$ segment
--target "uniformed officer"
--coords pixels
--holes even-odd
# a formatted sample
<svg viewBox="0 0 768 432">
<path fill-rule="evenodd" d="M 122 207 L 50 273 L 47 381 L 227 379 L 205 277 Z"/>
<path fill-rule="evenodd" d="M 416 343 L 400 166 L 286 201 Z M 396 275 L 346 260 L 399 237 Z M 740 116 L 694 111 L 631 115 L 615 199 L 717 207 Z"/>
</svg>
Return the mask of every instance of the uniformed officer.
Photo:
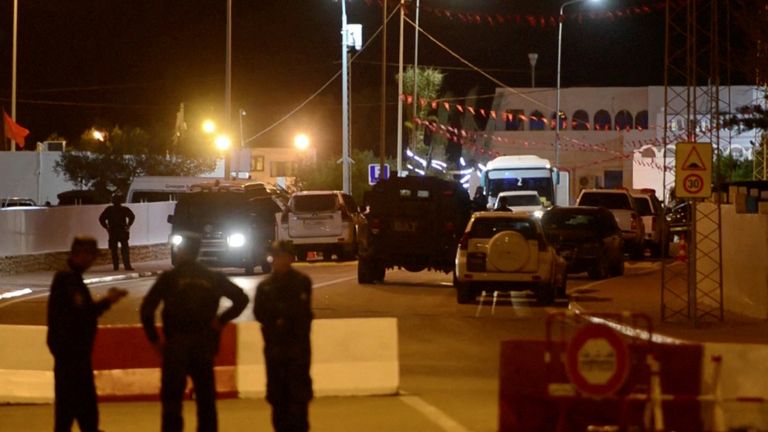
<svg viewBox="0 0 768 432">
<path fill-rule="evenodd" d="M 309 430 L 308 415 L 308 405 L 313 396 L 312 383 L 309 372 L 311 356 L 310 333 L 312 319 L 311 298 L 312 284 L 310 278 L 292 268 L 294 256 L 290 243 L 277 241 L 273 246 L 273 266 L 271 275 L 258 285 L 254 302 L 254 316 L 260 322 L 263 336 L 267 375 L 267 400 L 272 406 L 272 421 L 275 432 L 303 432 Z"/>
<path fill-rule="evenodd" d="M 96 331 L 97 331 L 97 318 L 128 293 L 124 289 L 110 288 L 106 297 L 98 301 L 93 300 L 89 290 L 83 280 L 83 274 L 93 263 L 98 256 L 97 241 L 88 237 L 76 237 L 73 241 L 68 262 L 69 270 L 56 272 L 50 290 L 47 319 L 48 323 L 47 344 L 54 358 L 55 404 L 55 432 L 69 432 L 76 419 L 82 432 L 98 432 L 99 418 L 91 358 Z"/>
<path fill-rule="evenodd" d="M 104 209 L 99 218 L 99 223 L 108 233 L 108 246 L 111 252 L 113 268 L 116 272 L 119 268 L 118 249 L 119 242 L 123 263 L 125 270 L 133 270 L 130 261 L 130 251 L 128 242 L 129 240 L 130 228 L 134 222 L 135 216 L 130 208 L 122 206 L 122 195 L 115 193 L 112 197 L 112 204 Z"/>
<path fill-rule="evenodd" d="M 198 432 L 215 432 L 218 427 L 215 397 L 214 358 L 218 350 L 220 333 L 224 325 L 239 315 L 248 304 L 248 298 L 241 288 L 229 281 L 223 273 L 212 271 L 197 261 L 201 241 L 199 235 L 187 234 L 179 245 L 175 246 L 176 262 L 175 268 L 160 275 L 143 300 L 140 311 L 142 324 L 148 339 L 162 356 L 161 398 L 162 402 L 162 432 L 179 432 L 183 430 L 182 401 L 188 375 L 192 378 L 196 398 L 198 426 Z M 164 342 L 161 342 L 155 326 L 155 310 L 163 303 L 162 317 Z M 227 297 L 233 304 L 225 311 L 217 316 L 219 304 L 221 297 Z"/>
</svg>

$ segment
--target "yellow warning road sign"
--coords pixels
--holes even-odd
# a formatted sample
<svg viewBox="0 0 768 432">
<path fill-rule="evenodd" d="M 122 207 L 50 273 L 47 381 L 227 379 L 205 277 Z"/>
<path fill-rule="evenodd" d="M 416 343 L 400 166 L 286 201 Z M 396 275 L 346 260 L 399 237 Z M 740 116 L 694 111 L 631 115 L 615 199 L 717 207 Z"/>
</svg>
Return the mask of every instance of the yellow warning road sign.
<svg viewBox="0 0 768 432">
<path fill-rule="evenodd" d="M 675 174 L 676 182 L 675 193 L 678 198 L 707 198 L 711 196 L 712 170 L 712 147 L 711 143 L 678 143 L 675 150 L 676 158 L 676 167 Z"/>
</svg>

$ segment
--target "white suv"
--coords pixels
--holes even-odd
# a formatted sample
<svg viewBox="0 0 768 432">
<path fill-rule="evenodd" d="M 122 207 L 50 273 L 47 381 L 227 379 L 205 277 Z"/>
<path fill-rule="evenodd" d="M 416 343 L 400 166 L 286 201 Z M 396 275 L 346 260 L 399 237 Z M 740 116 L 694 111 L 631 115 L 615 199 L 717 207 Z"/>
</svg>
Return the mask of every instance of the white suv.
<svg viewBox="0 0 768 432">
<path fill-rule="evenodd" d="M 472 302 L 481 290 L 507 291 L 518 290 L 530 290 L 534 292 L 539 302 L 543 304 L 552 303 L 556 297 L 566 296 L 567 268 L 566 263 L 547 242 L 538 218 L 531 215 L 518 214 L 507 212 L 476 212 L 471 218 L 460 242 L 456 257 L 454 280 L 454 285 L 457 291 L 457 301 L 461 304 Z"/>
<path fill-rule="evenodd" d="M 339 191 L 308 191 L 294 193 L 289 201 L 287 210 L 281 215 L 278 233 L 279 240 L 291 241 L 300 260 L 306 259 L 308 252 L 321 252 L 324 260 L 330 260 L 334 253 L 340 260 L 347 259 L 356 259 L 357 251 L 357 238 L 358 226 L 363 219 L 360 214 L 352 196 Z"/>
</svg>

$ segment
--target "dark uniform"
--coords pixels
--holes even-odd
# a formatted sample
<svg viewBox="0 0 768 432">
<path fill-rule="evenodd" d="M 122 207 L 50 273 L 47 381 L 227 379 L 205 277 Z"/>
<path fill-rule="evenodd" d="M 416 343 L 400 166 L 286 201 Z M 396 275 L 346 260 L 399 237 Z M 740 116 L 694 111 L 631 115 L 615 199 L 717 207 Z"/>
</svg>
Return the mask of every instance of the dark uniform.
<svg viewBox="0 0 768 432">
<path fill-rule="evenodd" d="M 159 340 L 153 317 L 160 302 L 164 303 L 162 317 L 164 337 L 161 398 L 163 407 L 162 432 L 175 432 L 183 430 L 182 401 L 187 376 L 192 377 L 197 405 L 198 431 L 207 432 L 217 431 L 217 417 L 215 399 L 214 358 L 218 350 L 220 332 L 215 323 L 215 319 L 222 326 L 238 316 L 248 304 L 248 297 L 239 287 L 228 280 L 224 274 L 212 271 L 195 261 L 183 261 L 172 270 L 162 274 L 148 292 L 141 305 L 141 320 L 148 339 L 155 344 Z M 226 297 L 232 301 L 232 306 L 216 318 L 221 297 Z"/>
<path fill-rule="evenodd" d="M 48 307 L 48 323 L 47 344 L 54 358 L 55 400 L 55 432 L 70 431 L 75 418 L 82 432 L 97 432 L 99 420 L 91 357 L 97 326 L 97 318 L 110 308 L 111 303 L 107 297 L 95 303 L 82 277 L 82 271 L 70 262 L 70 270 L 56 273 L 51 286 Z"/>
<path fill-rule="evenodd" d="M 130 261 L 129 237 L 131 225 L 134 223 L 135 215 L 129 207 L 122 206 L 119 199 L 115 197 L 113 204 L 104 209 L 99 218 L 99 224 L 108 231 L 108 246 L 111 252 L 114 271 L 119 269 L 118 247 L 119 242 L 124 268 L 127 270 L 133 270 Z"/>
<path fill-rule="evenodd" d="M 313 315 L 311 308 L 311 280 L 305 275 L 291 268 L 283 273 L 273 273 L 258 285 L 254 302 L 254 316 L 261 323 L 267 374 L 267 399 L 273 408 L 273 425 L 276 432 L 303 432 L 309 430 L 308 417 L 308 405 L 313 396 L 312 384 L 309 372 L 311 357 L 310 332 Z"/>
</svg>

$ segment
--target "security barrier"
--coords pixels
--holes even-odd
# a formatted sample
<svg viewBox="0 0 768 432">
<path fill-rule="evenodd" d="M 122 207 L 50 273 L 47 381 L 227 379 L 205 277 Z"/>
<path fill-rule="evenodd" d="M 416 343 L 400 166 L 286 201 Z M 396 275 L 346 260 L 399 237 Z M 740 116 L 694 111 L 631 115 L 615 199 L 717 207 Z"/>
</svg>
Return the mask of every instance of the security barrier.
<svg viewBox="0 0 768 432">
<path fill-rule="evenodd" d="M 368 318 L 364 319 L 313 320 L 312 339 L 313 355 L 311 369 L 315 394 L 319 396 L 377 395 L 398 393 L 399 385 L 397 322 L 395 318 Z M 149 400 L 159 398 L 161 360 L 147 341 L 140 326 L 104 326 L 99 328 L 94 348 L 93 363 L 97 392 L 101 401 Z M 0 325 L 0 403 L 49 403 L 53 401 L 53 359 L 46 346 L 46 327 Z M 220 348 L 215 364 L 218 397 L 259 397 L 264 395 L 266 386 L 260 326 L 252 321 L 228 325 L 223 332 Z"/>
</svg>

